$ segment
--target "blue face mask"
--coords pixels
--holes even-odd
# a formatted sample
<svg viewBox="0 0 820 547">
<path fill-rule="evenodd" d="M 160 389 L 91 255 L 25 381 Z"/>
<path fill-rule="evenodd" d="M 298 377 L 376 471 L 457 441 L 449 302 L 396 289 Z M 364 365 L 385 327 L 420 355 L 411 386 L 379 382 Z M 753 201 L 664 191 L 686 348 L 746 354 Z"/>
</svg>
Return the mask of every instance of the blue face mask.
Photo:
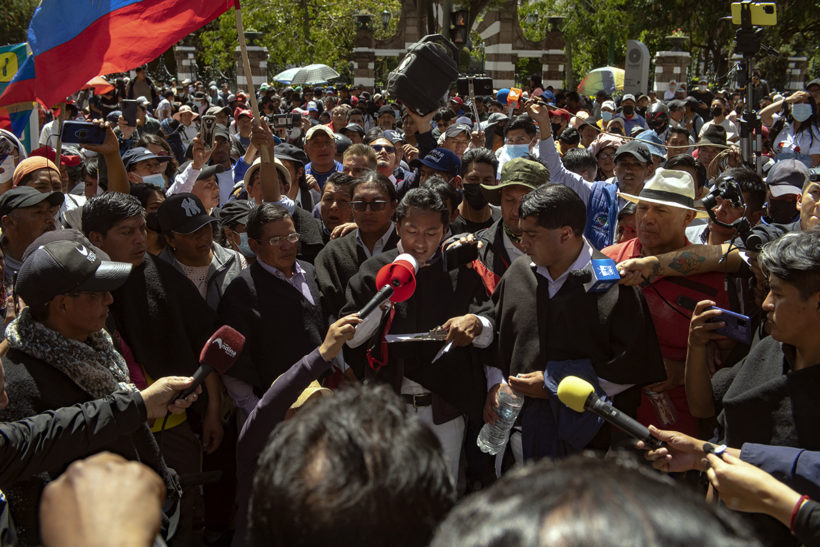
<svg viewBox="0 0 820 547">
<path fill-rule="evenodd" d="M 249 258 L 254 258 L 255 254 L 251 249 L 248 242 L 248 236 L 247 232 L 243 232 L 239 234 L 240 236 L 240 243 L 239 248 L 243 255 Z"/>
<path fill-rule="evenodd" d="M 794 120 L 799 122 L 803 122 L 809 119 L 812 115 L 812 106 L 807 103 L 800 103 L 792 105 L 791 113 Z"/>
<path fill-rule="evenodd" d="M 613 116 L 612 112 L 606 111 L 601 111 L 601 116 L 604 122 L 607 122 L 611 120 Z"/>
<path fill-rule="evenodd" d="M 512 159 L 521 157 L 526 156 L 529 152 L 529 144 L 506 144 L 505 149 L 508 156 Z"/>
<path fill-rule="evenodd" d="M 142 182 L 159 188 L 163 188 L 165 184 L 165 180 L 162 174 L 153 174 L 151 175 L 147 175 L 142 177 Z"/>
</svg>

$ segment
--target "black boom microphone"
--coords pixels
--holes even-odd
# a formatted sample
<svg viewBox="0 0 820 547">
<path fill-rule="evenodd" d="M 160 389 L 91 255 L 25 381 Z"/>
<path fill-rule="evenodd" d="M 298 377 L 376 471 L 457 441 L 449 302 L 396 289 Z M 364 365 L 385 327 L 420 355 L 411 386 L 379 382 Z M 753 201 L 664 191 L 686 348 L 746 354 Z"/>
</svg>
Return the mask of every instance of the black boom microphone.
<svg viewBox="0 0 820 547">
<path fill-rule="evenodd" d="M 595 394 L 593 386 L 588 382 L 576 376 L 567 376 L 559 384 L 557 391 L 558 399 L 571 409 L 582 414 L 586 410 L 596 415 L 636 439 L 644 442 L 647 447 L 654 450 L 662 447 L 663 443 L 652 436 L 647 428 L 629 416 L 602 400 Z"/>
</svg>

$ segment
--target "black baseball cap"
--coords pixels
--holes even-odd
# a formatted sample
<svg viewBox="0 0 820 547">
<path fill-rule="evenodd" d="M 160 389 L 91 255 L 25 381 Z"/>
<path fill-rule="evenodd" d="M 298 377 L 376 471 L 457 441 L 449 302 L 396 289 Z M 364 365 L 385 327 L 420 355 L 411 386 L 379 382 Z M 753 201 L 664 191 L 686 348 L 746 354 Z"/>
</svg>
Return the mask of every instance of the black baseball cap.
<svg viewBox="0 0 820 547">
<path fill-rule="evenodd" d="M 74 292 L 105 292 L 115 290 L 124 284 L 131 272 L 132 264 L 103 260 L 86 242 L 70 240 L 61 240 L 48 243 L 36 249 L 23 263 L 18 274 L 15 286 L 15 290 L 29 306 L 43 305 L 58 295 Z"/>
<path fill-rule="evenodd" d="M 287 160 L 304 166 L 310 161 L 304 151 L 300 148 L 294 145 L 286 143 L 275 145 L 274 154 L 275 152 L 275 157 L 281 160 Z"/>
<path fill-rule="evenodd" d="M 340 130 L 341 133 L 352 132 L 358 133 L 359 135 L 363 137 L 365 133 L 364 129 L 360 125 L 355 123 L 351 123 L 346 126 Z"/>
<path fill-rule="evenodd" d="M 643 143 L 636 140 L 631 140 L 618 148 L 615 155 L 615 160 L 626 154 L 630 154 L 638 160 L 644 163 L 652 163 L 651 153 L 648 147 Z"/>
<path fill-rule="evenodd" d="M 62 192 L 51 192 L 43 193 L 30 186 L 19 186 L 4 193 L 0 197 L 0 217 L 7 215 L 12 211 L 19 208 L 27 208 L 38 204 L 47 199 L 52 206 L 58 206 L 62 204 L 65 198 Z"/>
<path fill-rule="evenodd" d="M 184 235 L 192 233 L 204 226 L 217 220 L 208 214 L 199 198 L 191 193 L 180 193 L 169 196 L 158 209 L 158 218 L 162 232 L 167 233 L 173 232 Z"/>
<path fill-rule="evenodd" d="M 143 147 L 134 147 L 125 152 L 122 157 L 123 162 L 127 170 L 131 169 L 136 163 L 152 159 L 157 159 L 161 162 L 170 160 L 171 156 L 164 156 L 156 155 L 147 148 Z"/>
<path fill-rule="evenodd" d="M 445 138 L 453 138 L 463 133 L 470 137 L 471 133 L 471 129 L 468 125 L 464 124 L 460 124 L 456 123 L 448 127 L 445 132 Z"/>
<path fill-rule="evenodd" d="M 203 167 L 197 177 L 195 181 L 204 180 L 213 176 L 222 171 L 221 166 L 217 165 L 209 165 Z"/>
<path fill-rule="evenodd" d="M 222 124 L 216 124 L 214 128 L 214 137 L 223 137 L 228 142 L 230 142 L 230 136 L 228 128 Z"/>
<path fill-rule="evenodd" d="M 220 224 L 223 226 L 232 226 L 238 224 L 247 224 L 248 218 L 254 206 L 248 200 L 234 200 L 227 203 L 217 210 Z"/>
</svg>

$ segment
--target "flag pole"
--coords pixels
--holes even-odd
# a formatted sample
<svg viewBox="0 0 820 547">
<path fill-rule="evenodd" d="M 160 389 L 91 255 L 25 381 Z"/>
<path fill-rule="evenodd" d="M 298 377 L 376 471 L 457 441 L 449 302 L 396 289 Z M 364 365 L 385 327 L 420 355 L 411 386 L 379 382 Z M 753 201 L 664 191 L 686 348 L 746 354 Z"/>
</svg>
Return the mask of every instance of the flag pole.
<svg viewBox="0 0 820 547">
<path fill-rule="evenodd" d="M 66 103 L 64 102 L 59 103 L 60 113 L 56 121 L 57 125 L 57 141 L 55 149 L 55 163 L 58 169 L 60 169 L 60 163 L 61 159 L 62 147 L 61 133 L 62 129 L 63 121 L 65 117 L 66 107 Z"/>
<path fill-rule="evenodd" d="M 241 10 L 240 0 L 235 0 L 234 6 L 235 8 L 236 24 L 241 55 L 253 116 L 253 124 L 262 124 L 260 113 L 248 55 Z M 269 163 L 274 162 L 267 149 L 264 146 L 259 152 L 262 159 L 265 163 Z"/>
</svg>

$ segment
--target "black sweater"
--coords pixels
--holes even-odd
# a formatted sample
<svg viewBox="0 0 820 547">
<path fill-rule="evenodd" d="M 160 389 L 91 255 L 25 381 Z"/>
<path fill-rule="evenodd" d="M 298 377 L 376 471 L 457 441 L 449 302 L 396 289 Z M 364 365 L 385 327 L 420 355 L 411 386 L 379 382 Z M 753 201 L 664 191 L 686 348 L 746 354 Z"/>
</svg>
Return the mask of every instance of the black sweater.
<svg viewBox="0 0 820 547">
<path fill-rule="evenodd" d="M 220 323 L 232 326 L 246 337 L 245 347 L 237 364 L 228 371 L 229 375 L 253 385 L 258 397 L 262 395 L 276 378 L 304 356 L 321 344 L 327 330 L 327 320 L 321 305 L 320 295 L 315 279 L 313 267 L 308 263 L 300 261 L 315 304 L 311 304 L 296 288 L 266 271 L 256 262 L 243 271 L 228 287 L 221 301 L 218 313 Z"/>
<path fill-rule="evenodd" d="M 392 384 L 398 390 L 402 375 L 421 384 L 461 413 L 480 419 L 486 392 L 486 380 L 479 356 L 483 352 L 471 346 L 452 349 L 434 364 L 430 362 L 444 342 L 433 342 L 390 343 L 388 365 L 376 373 L 367 365 L 366 351 L 373 343 L 366 343 L 355 349 L 345 347 L 345 358 L 358 377 L 375 376 L 377 380 Z M 490 301 L 479 276 L 473 270 L 464 267 L 448 272 L 444 272 L 440 260 L 421 268 L 416 277 L 416 291 L 409 300 L 394 305 L 396 312 L 389 332 L 395 334 L 427 331 L 446 322 L 450 318 L 470 313 L 487 315 L 490 310 Z M 378 269 L 394 260 L 399 253 L 398 248 L 378 255 L 364 262 L 359 271 L 348 283 L 347 302 L 341 312 L 342 316 L 359 310 L 376 293 L 375 280 Z M 444 420 L 445 408 L 439 413 L 434 399 L 433 412 L 437 424 Z M 384 328 L 384 321 L 378 332 L 374 356 L 381 358 L 381 353 L 378 345 Z"/>
<path fill-rule="evenodd" d="M 340 238 L 329 241 L 325 247 L 316 257 L 315 266 L 318 285 L 324 299 L 325 309 L 331 317 L 338 318 L 340 311 L 346 302 L 346 290 L 348 282 L 358 271 L 360 267 L 368 258 L 361 246 L 357 242 L 356 231 L 353 231 Z M 399 239 L 394 228 L 386 243 L 383 252 L 394 249 Z"/>
</svg>

